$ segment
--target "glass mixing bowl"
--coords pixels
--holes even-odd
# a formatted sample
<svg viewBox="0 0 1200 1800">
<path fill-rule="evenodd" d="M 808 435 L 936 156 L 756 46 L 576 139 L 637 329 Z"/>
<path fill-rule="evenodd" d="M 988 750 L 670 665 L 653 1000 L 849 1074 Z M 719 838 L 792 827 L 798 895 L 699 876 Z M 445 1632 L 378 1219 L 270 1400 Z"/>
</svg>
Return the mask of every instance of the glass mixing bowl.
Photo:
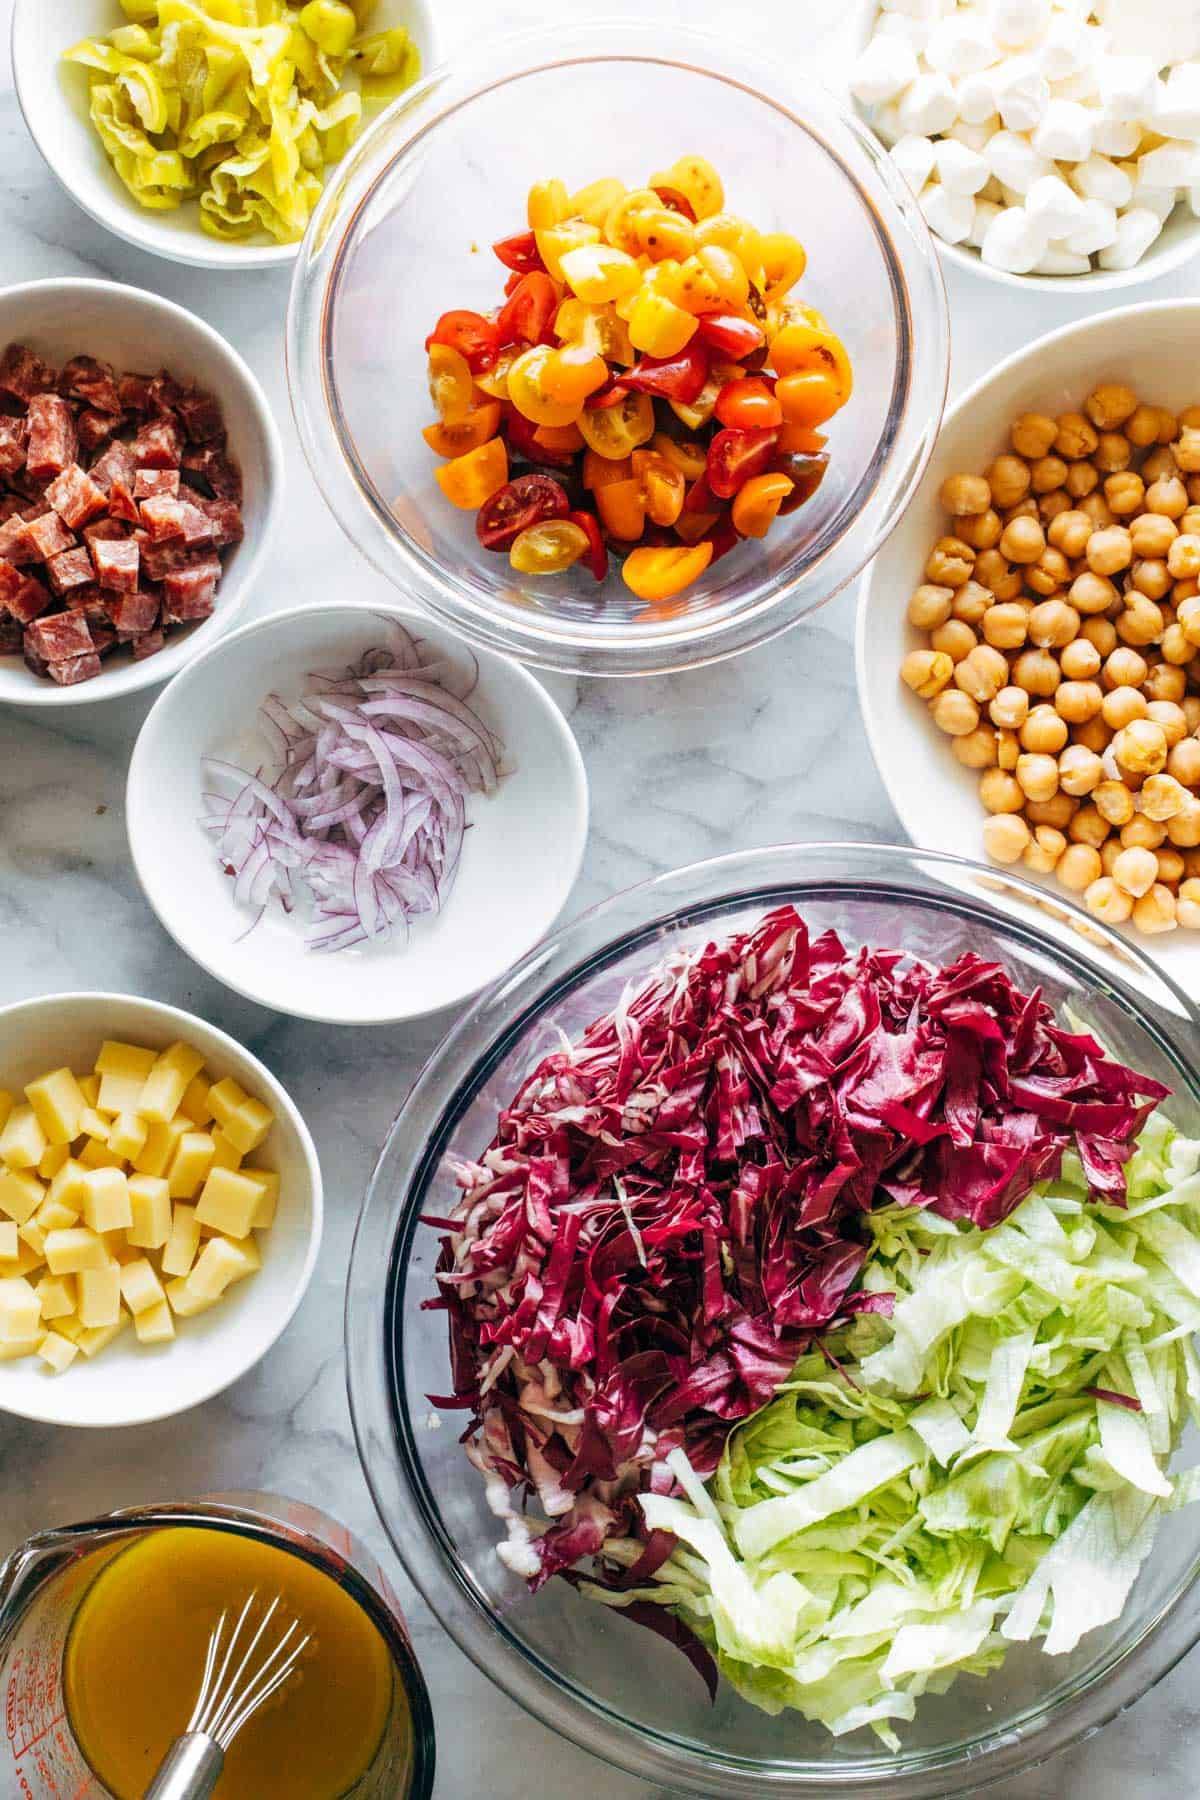
<svg viewBox="0 0 1200 1800">
<path fill-rule="evenodd" d="M 1040 987 L 1056 1009 L 1068 1003 L 1119 1056 L 1174 1088 L 1170 1109 L 1185 1131 L 1200 1133 L 1200 1017 L 1194 1004 L 1137 950 L 1136 987 L 1101 970 L 1086 949 L 1049 940 L 1024 916 L 1005 913 L 1005 893 L 1027 900 L 1038 892 L 1014 876 L 915 849 L 809 844 L 745 852 L 674 872 L 614 897 L 549 939 L 475 1004 L 431 1059 L 396 1120 L 372 1181 L 357 1234 L 346 1305 L 350 1391 L 360 1451 L 381 1517 L 408 1572 L 462 1650 L 518 1702 L 573 1741 L 654 1784 L 703 1796 L 945 1796 L 1007 1777 L 1094 1729 L 1142 1695 L 1200 1636 L 1200 1612 L 1192 1590 L 1200 1569 L 1200 1507 L 1185 1508 L 1165 1524 L 1122 1617 L 1061 1658 L 1015 1646 L 1001 1669 L 983 1679 L 961 1678 L 944 1697 L 926 1696 L 894 1757 L 861 1733 L 834 1740 L 793 1713 L 770 1719 L 721 1685 L 714 1707 L 675 1649 L 554 1580 L 534 1598 L 493 1552 L 500 1528 L 458 1440 L 461 1413 L 437 1414 L 426 1397 L 451 1387 L 445 1317 L 419 1309 L 433 1293 L 439 1233 L 418 1223 L 421 1213 L 444 1214 L 455 1194 L 448 1158 L 474 1158 L 492 1137 L 496 1113 L 563 1031 L 573 1037 L 659 961 L 667 947 L 729 934 L 781 902 L 794 901 L 814 932 L 833 925 L 849 946 L 874 940 L 944 964 L 967 949 L 1002 962 L 1023 988 Z"/>
<path fill-rule="evenodd" d="M 937 257 L 913 196 L 878 142 L 824 88 L 789 71 L 756 65 L 740 48 L 687 30 L 626 24 L 576 26 L 556 21 L 551 35 L 515 36 L 432 76 L 377 120 L 328 183 L 296 262 L 287 329 L 288 376 L 297 425 L 316 481 L 351 540 L 385 574 L 471 638 L 543 666 L 593 674 L 630 674 L 706 662 L 772 637 L 832 598 L 875 554 L 903 511 L 928 458 L 941 416 L 948 374 L 948 317 Z M 535 179 L 559 175 L 571 191 L 605 174 L 635 185 L 689 149 L 709 154 L 723 175 L 728 204 L 764 229 L 788 229 L 806 244 L 809 266 L 796 295 L 825 312 L 847 345 L 856 374 L 853 399 L 828 427 L 830 466 L 815 496 L 761 540 L 739 546 L 673 606 L 652 615 L 613 571 L 601 587 L 582 565 L 556 576 L 526 578 L 477 543 L 473 516 L 449 505 L 434 482 L 435 459 L 419 432 L 431 417 L 423 343 L 443 310 L 497 306 L 506 274 L 487 247 L 525 225 L 527 191 Z"/>
</svg>

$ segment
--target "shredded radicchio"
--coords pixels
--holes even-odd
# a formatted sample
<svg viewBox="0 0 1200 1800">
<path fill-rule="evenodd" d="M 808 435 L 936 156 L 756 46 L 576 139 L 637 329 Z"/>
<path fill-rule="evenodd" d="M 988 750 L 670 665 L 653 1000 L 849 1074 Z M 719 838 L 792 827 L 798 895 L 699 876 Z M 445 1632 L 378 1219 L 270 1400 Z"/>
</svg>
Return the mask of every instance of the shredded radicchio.
<svg viewBox="0 0 1200 1800">
<path fill-rule="evenodd" d="M 268 694 L 259 714 L 263 729 L 277 747 L 278 775 L 250 771 L 212 756 L 205 759 L 209 770 L 232 789 L 232 794 L 208 791 L 202 824 L 213 833 L 237 903 L 254 910 L 253 930 L 273 896 L 292 912 L 299 881 L 312 897 L 315 921 L 306 939 L 311 950 L 329 952 L 406 933 L 413 918 L 439 910 L 454 883 L 467 826 L 466 799 L 471 792 L 493 792 L 501 775 L 502 746 L 454 686 L 453 672 L 446 663 L 427 659 L 418 640 L 393 623 L 393 648 L 372 648 L 350 667 L 312 674 L 303 697 L 290 703 Z"/>
<path fill-rule="evenodd" d="M 773 1396 L 811 1339 L 866 1309 L 888 1309 L 891 1297 L 855 1291 L 865 1254 L 861 1216 L 879 1202 L 906 1202 L 986 1229 L 997 1224 L 1075 1148 L 1095 1197 L 1122 1204 L 1133 1140 L 1165 1088 L 1110 1059 L 1094 1039 L 1060 1030 L 1040 995 L 1019 992 L 1002 968 L 969 953 L 939 970 L 884 948 L 848 953 L 832 931 L 813 940 L 792 906 L 767 914 L 752 932 L 669 958 L 649 982 L 536 1068 L 499 1118 L 495 1138 L 478 1161 L 455 1170 L 463 1192 L 441 1246 L 437 1307 L 448 1310 L 455 1393 L 436 1404 L 469 1409 L 468 1454 L 486 1478 L 490 1504 L 509 1530 L 499 1554 L 535 1586 L 586 1557 L 601 1558 L 596 1577 L 618 1587 L 642 1577 L 672 1546 L 645 1540 L 637 1492 L 676 1489 L 667 1455 L 680 1446 L 702 1476 L 714 1470 L 732 1426 Z M 534 1499 L 546 1523 L 530 1524 L 513 1503 Z"/>
</svg>

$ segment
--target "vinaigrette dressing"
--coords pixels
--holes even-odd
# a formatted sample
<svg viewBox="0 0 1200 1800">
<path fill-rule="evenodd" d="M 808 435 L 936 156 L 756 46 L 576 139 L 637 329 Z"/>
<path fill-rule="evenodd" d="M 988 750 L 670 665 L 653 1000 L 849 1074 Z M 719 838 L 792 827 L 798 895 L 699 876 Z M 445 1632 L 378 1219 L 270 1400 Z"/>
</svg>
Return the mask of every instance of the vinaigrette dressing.
<svg viewBox="0 0 1200 1800">
<path fill-rule="evenodd" d="M 139 1800 L 174 1738 L 185 1729 L 199 1689 L 210 1632 L 225 1608 L 239 1609 L 249 1592 L 282 1596 L 282 1609 L 315 1635 L 295 1677 L 253 1718 L 230 1747 L 215 1800 L 332 1800 L 351 1791 L 370 1766 L 388 1721 L 393 1697 L 392 1661 L 384 1639 L 362 1609 L 335 1581 L 296 1556 L 229 1531 L 184 1527 L 152 1533 L 116 1557 L 93 1583 L 76 1616 L 65 1653 L 64 1684 L 69 1721 L 89 1764 L 117 1800 Z"/>
</svg>

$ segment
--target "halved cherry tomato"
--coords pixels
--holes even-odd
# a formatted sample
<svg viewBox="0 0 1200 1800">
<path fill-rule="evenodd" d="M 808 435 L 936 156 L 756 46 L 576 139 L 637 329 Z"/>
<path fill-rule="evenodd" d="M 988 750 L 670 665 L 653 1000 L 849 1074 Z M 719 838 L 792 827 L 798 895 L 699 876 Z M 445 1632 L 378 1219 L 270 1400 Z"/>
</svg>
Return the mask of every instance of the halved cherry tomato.
<svg viewBox="0 0 1200 1800">
<path fill-rule="evenodd" d="M 724 425 L 743 430 L 778 427 L 782 422 L 783 415 L 781 406 L 768 382 L 759 377 L 744 377 L 726 384 L 718 396 L 714 410 L 716 418 Z"/>
<path fill-rule="evenodd" d="M 437 454 L 447 458 L 457 457 L 480 446 L 496 435 L 500 421 L 500 402 L 490 401 L 471 409 L 463 418 L 452 421 L 441 421 L 424 428 L 422 434 L 429 447 Z"/>
<path fill-rule="evenodd" d="M 576 453 L 554 449 L 541 441 L 537 434 L 541 427 L 537 427 L 513 406 L 509 405 L 505 409 L 503 431 L 513 451 L 529 462 L 545 462 L 565 468 L 571 468 Z"/>
<path fill-rule="evenodd" d="M 568 516 L 570 521 L 584 531 L 589 543 L 589 549 L 582 558 L 597 581 L 602 582 L 607 575 L 609 559 L 597 519 L 592 513 L 584 510 L 572 510 Z"/>
<path fill-rule="evenodd" d="M 474 384 L 470 367 L 460 352 L 444 344 L 434 344 L 429 347 L 427 377 L 430 396 L 440 418 L 447 422 L 455 422 L 466 417 L 472 407 L 474 395 Z"/>
<path fill-rule="evenodd" d="M 721 499 L 730 499 L 749 478 L 767 471 L 776 450 L 777 430 L 773 428 L 742 430 L 726 428 L 716 434 L 709 447 L 705 477 L 713 493 Z"/>
<path fill-rule="evenodd" d="M 726 514 L 717 521 L 708 540 L 712 546 L 712 554 L 709 567 L 734 548 L 741 541 L 735 528 L 730 515 Z"/>
<path fill-rule="evenodd" d="M 533 433 L 534 442 L 543 456 L 549 453 L 555 460 L 560 456 L 572 457 L 585 448 L 585 442 L 576 424 L 572 423 L 564 426 L 537 426 Z"/>
<path fill-rule="evenodd" d="M 709 512 L 682 512 L 674 528 L 677 537 L 687 544 L 694 544 L 709 536 L 719 523 L 721 515 L 716 510 Z"/>
<path fill-rule="evenodd" d="M 512 567 L 522 573 L 539 574 L 557 573 L 571 566 L 589 552 L 590 541 L 587 533 L 568 519 L 555 519 L 540 522 L 523 530 L 512 543 L 509 554 Z"/>
<path fill-rule="evenodd" d="M 780 516 L 786 516 L 795 511 L 808 500 L 821 484 L 828 465 L 828 457 L 824 454 L 815 456 L 793 455 L 776 456 L 772 463 L 772 469 L 788 476 L 794 485 L 780 507 Z"/>
<path fill-rule="evenodd" d="M 811 427 L 798 425 L 785 421 L 779 430 L 778 449 L 784 453 L 813 455 L 820 452 L 828 441 L 825 435 Z"/>
<path fill-rule="evenodd" d="M 534 231 L 525 231 L 495 242 L 492 247 L 494 253 L 504 266 L 522 275 L 543 269 L 544 265 L 537 249 Z"/>
<path fill-rule="evenodd" d="M 496 319 L 495 326 L 500 344 L 519 342 L 536 344 L 546 340 L 550 324 L 558 308 L 558 291 L 548 274 L 539 270 L 522 276 Z"/>
<path fill-rule="evenodd" d="M 664 207 L 680 214 L 694 224 L 697 222 L 695 210 L 685 194 L 677 188 L 666 184 L 653 184 L 653 190 Z"/>
<path fill-rule="evenodd" d="M 544 520 L 566 517 L 570 510 L 567 494 L 561 485 L 549 476 L 526 473 L 499 488 L 479 510 L 476 520 L 476 535 L 485 549 L 505 552 L 521 532 Z"/>
<path fill-rule="evenodd" d="M 662 526 L 674 525 L 681 515 L 686 489 L 685 477 L 682 472 L 665 457 L 655 450 L 637 449 L 632 454 L 633 476 L 640 482 L 646 514 L 651 521 Z"/>
<path fill-rule="evenodd" d="M 674 356 L 663 358 L 644 356 L 620 374 L 620 384 L 626 388 L 690 404 L 698 398 L 708 378 L 710 357 L 702 346 L 690 344 Z"/>
<path fill-rule="evenodd" d="M 796 320 L 782 327 L 771 342 L 769 360 L 779 375 L 813 372 L 825 373 L 831 378 L 839 394 L 841 404 L 848 400 L 853 388 L 853 372 L 848 354 L 840 339 L 828 330 L 805 321 Z"/>
<path fill-rule="evenodd" d="M 706 463 L 705 471 L 700 474 L 687 491 L 684 504 L 685 513 L 702 515 L 720 512 L 720 503 L 709 483 Z"/>
<path fill-rule="evenodd" d="M 601 455 L 589 447 L 585 452 L 582 465 L 582 479 L 584 487 L 593 491 L 621 480 L 632 479 L 632 464 L 629 456 L 622 459 L 612 459 Z"/>
<path fill-rule="evenodd" d="M 700 317 L 697 335 L 712 347 L 737 362 L 764 345 L 764 333 L 754 322 L 734 314 L 716 313 Z"/>
<path fill-rule="evenodd" d="M 495 323 L 476 312 L 458 308 L 444 313 L 426 340 L 427 351 L 435 344 L 443 344 L 458 351 L 466 360 L 473 373 L 479 373 L 492 365 L 501 346 L 501 339 Z"/>
<path fill-rule="evenodd" d="M 809 427 L 819 427 L 830 419 L 841 407 L 843 400 L 836 377 L 826 371 L 804 370 L 778 377 L 775 392 L 785 419 L 791 423 Z"/>
<path fill-rule="evenodd" d="M 642 539 L 646 521 L 645 504 L 641 480 L 624 479 L 619 481 L 605 484 L 594 491 L 594 498 L 598 513 L 606 531 L 610 536 L 627 543 Z"/>
<path fill-rule="evenodd" d="M 741 537 L 764 538 L 779 513 L 782 505 L 792 491 L 793 484 L 790 477 L 780 472 L 769 472 L 753 477 L 745 483 L 734 498 L 732 508 L 732 524 Z"/>
<path fill-rule="evenodd" d="M 586 397 L 607 380 L 607 370 L 603 359 L 581 345 L 567 345 L 560 348 L 539 344 L 528 348 L 516 359 L 508 375 L 508 397 L 514 406 L 537 425 L 563 426 L 575 422 L 581 414 Z"/>
<path fill-rule="evenodd" d="M 588 410 L 606 410 L 620 405 L 628 395 L 630 391 L 621 378 L 613 374 L 604 386 L 588 396 L 584 406 Z"/>
<path fill-rule="evenodd" d="M 490 500 L 507 482 L 508 471 L 506 447 L 501 439 L 494 438 L 435 469 L 435 478 L 445 497 L 454 505 L 464 510 L 476 510 Z"/>
<path fill-rule="evenodd" d="M 673 438 L 665 431 L 659 431 L 654 435 L 653 448 L 679 469 L 689 483 L 703 474 L 706 464 L 706 449 L 695 440 Z"/>
<path fill-rule="evenodd" d="M 653 436 L 655 425 L 653 402 L 647 394 L 631 393 L 623 396 L 620 406 L 583 412 L 578 419 L 579 427 L 590 448 L 613 460 L 621 460 Z"/>
<path fill-rule="evenodd" d="M 708 541 L 696 545 L 671 548 L 640 547 L 630 552 L 623 565 L 622 574 L 624 582 L 641 600 L 652 601 L 667 599 L 682 591 L 702 574 L 712 560 L 713 546 Z"/>
</svg>

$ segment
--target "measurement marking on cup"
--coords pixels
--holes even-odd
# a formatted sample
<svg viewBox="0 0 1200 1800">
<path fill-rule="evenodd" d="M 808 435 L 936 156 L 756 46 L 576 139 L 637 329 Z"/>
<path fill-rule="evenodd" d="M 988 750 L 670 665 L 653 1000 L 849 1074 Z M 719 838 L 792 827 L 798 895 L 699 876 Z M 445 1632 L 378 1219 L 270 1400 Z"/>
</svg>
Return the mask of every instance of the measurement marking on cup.
<svg viewBox="0 0 1200 1800">
<path fill-rule="evenodd" d="M 14 1762 L 19 1764 L 26 1755 L 65 1719 L 65 1711 L 60 1711 L 41 1730 L 19 1749 L 13 1741 L 12 1745 Z"/>
</svg>

